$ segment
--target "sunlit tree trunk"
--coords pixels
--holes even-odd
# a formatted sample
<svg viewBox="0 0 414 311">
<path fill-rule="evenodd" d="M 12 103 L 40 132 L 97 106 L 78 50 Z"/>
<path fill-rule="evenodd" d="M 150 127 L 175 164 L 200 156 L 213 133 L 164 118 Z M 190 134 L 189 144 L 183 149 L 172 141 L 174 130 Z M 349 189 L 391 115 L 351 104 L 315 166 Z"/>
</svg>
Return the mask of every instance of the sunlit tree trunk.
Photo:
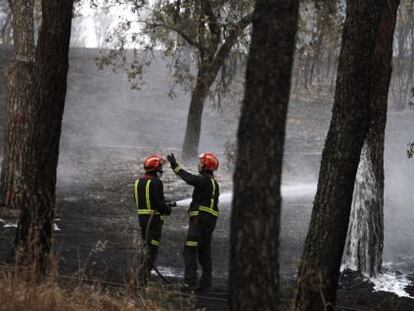
<svg viewBox="0 0 414 311">
<path fill-rule="evenodd" d="M 231 236 L 230 281 L 229 285 L 230 299 L 230 310 L 277 310 L 278 299 L 279 275 L 278 255 L 281 202 L 280 189 L 286 118 L 290 92 L 291 78 L 298 18 L 298 0 L 257 0 L 254 16 L 252 40 L 247 67 L 245 92 L 238 132 L 238 152 L 234 177 L 234 196 L 231 221 Z"/>
</svg>

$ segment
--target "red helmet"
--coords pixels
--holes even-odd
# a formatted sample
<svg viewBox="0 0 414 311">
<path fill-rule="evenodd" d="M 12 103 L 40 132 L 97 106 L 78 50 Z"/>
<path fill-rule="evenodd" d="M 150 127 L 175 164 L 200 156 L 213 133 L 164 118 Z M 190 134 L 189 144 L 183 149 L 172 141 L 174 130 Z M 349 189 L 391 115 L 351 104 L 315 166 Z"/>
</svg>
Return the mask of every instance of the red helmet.
<svg viewBox="0 0 414 311">
<path fill-rule="evenodd" d="M 158 155 L 151 155 L 146 158 L 145 159 L 143 164 L 145 171 L 157 171 L 162 169 L 163 164 L 167 163 L 165 162 L 167 161 L 160 156 Z"/>
<path fill-rule="evenodd" d="M 219 165 L 219 161 L 216 155 L 212 153 L 203 153 L 199 155 L 200 164 L 202 165 L 203 169 L 212 171 L 216 171 L 218 169 Z"/>
</svg>

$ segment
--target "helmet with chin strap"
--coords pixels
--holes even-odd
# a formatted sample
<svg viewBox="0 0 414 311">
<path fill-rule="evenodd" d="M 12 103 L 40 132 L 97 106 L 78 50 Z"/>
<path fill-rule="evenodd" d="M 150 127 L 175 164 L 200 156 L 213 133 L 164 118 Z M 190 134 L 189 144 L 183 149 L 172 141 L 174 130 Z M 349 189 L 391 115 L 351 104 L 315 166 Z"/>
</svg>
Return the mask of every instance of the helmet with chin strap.
<svg viewBox="0 0 414 311">
<path fill-rule="evenodd" d="M 151 155 L 145 158 L 143 165 L 146 172 L 159 171 L 163 170 L 162 169 L 162 167 L 166 162 L 167 161 L 160 156 L 155 154 L 153 155 Z"/>
<path fill-rule="evenodd" d="M 204 170 L 215 171 L 218 169 L 219 165 L 219 161 L 216 155 L 208 152 L 209 153 L 203 153 L 199 155 L 199 163 L 202 169 Z"/>
</svg>

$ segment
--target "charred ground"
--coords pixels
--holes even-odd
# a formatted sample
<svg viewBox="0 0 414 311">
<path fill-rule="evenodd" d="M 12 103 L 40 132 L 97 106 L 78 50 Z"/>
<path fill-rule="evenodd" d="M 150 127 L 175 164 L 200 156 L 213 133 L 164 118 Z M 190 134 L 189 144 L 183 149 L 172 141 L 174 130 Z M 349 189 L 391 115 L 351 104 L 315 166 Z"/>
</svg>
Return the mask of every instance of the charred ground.
<svg viewBox="0 0 414 311">
<path fill-rule="evenodd" d="M 107 280 L 126 281 L 129 268 L 136 266 L 137 254 L 140 250 L 138 227 L 132 194 L 132 182 L 141 173 L 140 162 L 147 153 L 158 152 L 164 154 L 171 152 L 179 153 L 184 132 L 189 96 L 180 91 L 174 99 L 167 98 L 170 77 L 164 61 L 160 58 L 148 72 L 146 84 L 141 92 L 130 90 L 128 81 L 122 73 L 116 75 L 110 70 L 98 71 L 93 61 L 96 50 L 72 50 L 69 78 L 69 88 L 61 146 L 61 156 L 58 179 L 57 224 L 59 230 L 55 231 L 55 249 L 60 271 L 66 274 L 86 273 L 89 277 L 100 277 Z M 412 127 L 413 114 L 392 112 L 389 117 L 386 146 L 386 230 L 385 261 L 390 262 L 402 272 L 413 273 L 414 235 L 411 229 L 414 215 L 411 211 L 413 164 L 405 157 L 405 145 L 410 142 L 409 131 Z M 329 123 L 331 99 L 328 94 L 297 93 L 293 95 L 289 113 L 284 171 L 284 184 L 312 184 L 316 182 L 321 152 Z M 312 196 L 297 196 L 284 199 L 281 239 L 281 272 L 284 287 L 289 288 L 293 283 L 312 206 Z M 363 310 L 413 310 L 412 300 L 385 293 L 372 293 L 372 286 L 349 274 L 341 282 L 338 304 Z M 221 110 L 206 107 L 201 144 L 201 150 L 212 150 L 223 156 L 224 144 L 235 139 L 239 106 L 237 97 L 232 103 L 223 106 Z M 187 224 L 186 207 L 176 209 L 165 223 L 158 265 L 161 271 L 180 274 L 183 268 L 182 249 Z M 223 206 L 214 236 L 213 256 L 217 289 L 225 290 L 228 266 L 229 206 Z M 164 179 L 167 198 L 176 200 L 188 198 L 192 190 L 166 169 Z M 13 240 L 13 229 L 2 226 L 0 260 L 6 261 Z M 222 192 L 231 191 L 232 172 L 222 166 L 218 178 Z M 4 90 L 1 94 L 0 132 L 4 125 Z M 4 73 L 7 58 L 3 54 L 1 69 Z M 287 288 L 286 297 L 291 294 Z"/>
</svg>

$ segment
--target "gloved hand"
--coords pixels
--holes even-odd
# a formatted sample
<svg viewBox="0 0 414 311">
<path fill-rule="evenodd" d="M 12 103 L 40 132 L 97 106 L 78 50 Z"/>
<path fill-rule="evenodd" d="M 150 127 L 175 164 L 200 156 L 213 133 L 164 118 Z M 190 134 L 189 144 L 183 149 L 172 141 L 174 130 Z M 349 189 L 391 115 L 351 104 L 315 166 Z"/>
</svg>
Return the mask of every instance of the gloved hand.
<svg viewBox="0 0 414 311">
<path fill-rule="evenodd" d="M 176 201 L 165 201 L 166 206 L 171 207 L 169 208 L 176 207 L 177 205 Z"/>
<path fill-rule="evenodd" d="M 178 206 L 177 205 L 175 201 L 173 201 L 165 200 L 165 204 L 164 207 L 160 212 L 161 215 L 171 216 L 170 215 L 172 211 L 172 207 Z"/>
<path fill-rule="evenodd" d="M 166 205 L 163 210 L 160 214 L 163 215 L 170 216 L 171 214 L 172 209 L 171 208 L 170 206 L 166 204 Z"/>
<path fill-rule="evenodd" d="M 167 159 L 170 163 L 171 167 L 173 170 L 178 167 L 178 164 L 173 153 L 172 153 L 168 155 L 167 154 Z"/>
</svg>

